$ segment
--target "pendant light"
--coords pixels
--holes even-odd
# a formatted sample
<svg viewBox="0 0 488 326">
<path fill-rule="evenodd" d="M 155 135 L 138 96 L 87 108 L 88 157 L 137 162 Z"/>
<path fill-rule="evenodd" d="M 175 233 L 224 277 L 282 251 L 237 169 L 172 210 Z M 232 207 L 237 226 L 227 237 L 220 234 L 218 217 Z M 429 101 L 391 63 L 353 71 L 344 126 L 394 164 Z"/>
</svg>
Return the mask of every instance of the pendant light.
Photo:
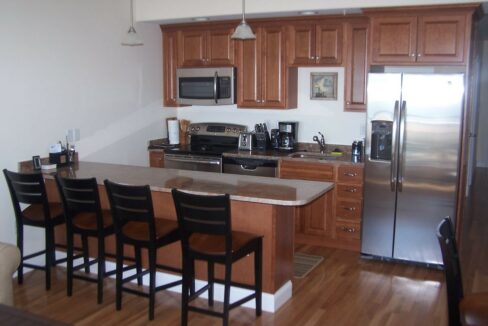
<svg viewBox="0 0 488 326">
<path fill-rule="evenodd" d="M 255 39 L 256 37 L 251 28 L 246 22 L 245 19 L 245 0 L 242 0 L 242 19 L 241 23 L 237 26 L 234 32 L 231 37 L 233 39 L 243 39 L 241 40 L 250 39 Z"/>
<path fill-rule="evenodd" d="M 131 25 L 126 35 L 122 41 L 121 44 L 124 46 L 139 46 L 143 45 L 143 43 L 140 37 L 137 33 L 134 27 L 133 10 L 133 0 L 130 0 L 130 17 Z"/>
</svg>

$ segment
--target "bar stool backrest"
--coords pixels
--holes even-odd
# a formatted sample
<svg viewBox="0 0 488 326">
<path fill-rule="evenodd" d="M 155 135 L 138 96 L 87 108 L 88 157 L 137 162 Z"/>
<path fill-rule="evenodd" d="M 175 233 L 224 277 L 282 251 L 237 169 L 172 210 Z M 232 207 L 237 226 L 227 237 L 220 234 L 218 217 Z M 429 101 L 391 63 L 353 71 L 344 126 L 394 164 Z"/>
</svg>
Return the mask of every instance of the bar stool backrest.
<svg viewBox="0 0 488 326">
<path fill-rule="evenodd" d="M 140 222 L 148 224 L 149 236 L 149 241 L 155 244 L 156 238 L 156 232 L 153 206 L 150 187 L 147 185 L 142 186 L 124 185 L 105 180 L 104 182 L 110 203 L 115 230 L 116 234 L 121 234 L 122 229 L 125 224 L 129 222 Z"/>
<path fill-rule="evenodd" d="M 3 171 L 5 176 L 11 197 L 15 213 L 17 218 L 22 218 L 22 211 L 20 207 L 20 203 L 27 204 L 40 204 L 43 206 L 44 220 L 45 224 L 49 221 L 50 213 L 44 181 L 42 173 L 17 173 L 4 169 Z"/>
<path fill-rule="evenodd" d="M 196 233 L 214 235 L 226 236 L 226 252 L 230 252 L 231 244 L 231 214 L 229 194 L 212 196 L 200 195 L 193 194 L 173 189 L 172 191 L 179 227 L 182 237 L 183 245 L 187 244 L 188 238 L 192 233 Z"/>
<path fill-rule="evenodd" d="M 447 217 L 442 220 L 437 229 L 437 235 L 441 250 L 443 259 L 446 281 L 448 305 L 449 319 L 449 325 L 460 325 L 460 317 L 459 304 L 463 296 L 463 290 L 461 273 L 458 250 L 457 248 L 455 236 L 452 223 L 449 217 Z"/>
<path fill-rule="evenodd" d="M 61 177 L 56 175 L 56 180 L 61 197 L 66 216 L 68 221 L 71 221 L 74 216 L 78 213 L 85 212 L 92 212 L 97 214 L 97 226 L 100 231 L 103 227 L 103 224 L 101 207 L 97 182 L 96 178 L 78 179 L 73 179 Z"/>
</svg>

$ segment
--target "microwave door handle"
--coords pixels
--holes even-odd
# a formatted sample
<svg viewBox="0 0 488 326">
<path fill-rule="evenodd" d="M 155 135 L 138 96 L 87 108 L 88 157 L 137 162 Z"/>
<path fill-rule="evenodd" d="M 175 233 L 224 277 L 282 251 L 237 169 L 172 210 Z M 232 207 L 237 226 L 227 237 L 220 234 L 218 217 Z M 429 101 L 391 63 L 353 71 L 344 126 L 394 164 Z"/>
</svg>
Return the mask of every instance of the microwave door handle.
<svg viewBox="0 0 488 326">
<path fill-rule="evenodd" d="M 214 98 L 216 105 L 218 102 L 217 88 L 218 78 L 218 72 L 216 71 L 214 75 Z"/>
</svg>

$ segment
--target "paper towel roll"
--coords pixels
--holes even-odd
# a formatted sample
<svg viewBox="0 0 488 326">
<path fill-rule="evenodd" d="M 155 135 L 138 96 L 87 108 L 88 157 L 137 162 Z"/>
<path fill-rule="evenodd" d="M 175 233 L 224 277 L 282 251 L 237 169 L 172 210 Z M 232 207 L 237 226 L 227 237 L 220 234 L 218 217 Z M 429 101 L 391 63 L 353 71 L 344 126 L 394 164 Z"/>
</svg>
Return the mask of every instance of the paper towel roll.
<svg viewBox="0 0 488 326">
<path fill-rule="evenodd" d="M 168 133 L 169 143 L 172 144 L 179 144 L 179 121 L 177 120 L 168 120 Z"/>
</svg>

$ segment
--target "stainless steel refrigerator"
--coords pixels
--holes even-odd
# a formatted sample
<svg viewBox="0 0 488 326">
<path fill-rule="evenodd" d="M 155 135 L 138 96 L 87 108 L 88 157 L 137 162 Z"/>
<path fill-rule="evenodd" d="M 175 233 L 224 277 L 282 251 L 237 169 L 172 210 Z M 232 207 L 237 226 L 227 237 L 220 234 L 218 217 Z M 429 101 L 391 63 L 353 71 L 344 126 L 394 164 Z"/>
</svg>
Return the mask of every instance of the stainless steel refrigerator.
<svg viewBox="0 0 488 326">
<path fill-rule="evenodd" d="M 436 227 L 443 217 L 450 215 L 454 222 L 456 211 L 456 203 L 463 110 L 464 74 L 375 73 L 370 73 L 368 77 L 368 102 L 365 155 L 365 178 L 361 254 L 429 264 L 442 264 L 442 258 L 436 236 Z"/>
</svg>

